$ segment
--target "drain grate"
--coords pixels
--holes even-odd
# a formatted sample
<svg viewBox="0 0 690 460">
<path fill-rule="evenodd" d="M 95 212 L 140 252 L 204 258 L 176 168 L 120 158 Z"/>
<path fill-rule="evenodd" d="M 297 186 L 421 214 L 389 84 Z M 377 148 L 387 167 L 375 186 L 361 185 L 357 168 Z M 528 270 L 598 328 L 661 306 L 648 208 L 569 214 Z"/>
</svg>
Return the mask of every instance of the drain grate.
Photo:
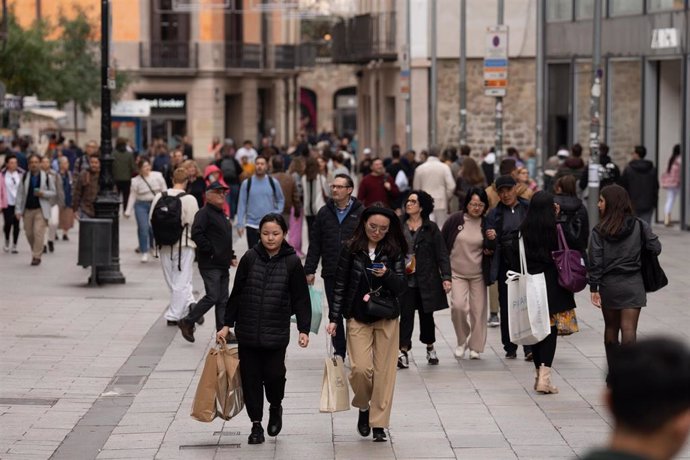
<svg viewBox="0 0 690 460">
<path fill-rule="evenodd" d="M 136 375 L 128 376 L 117 376 L 112 380 L 111 385 L 142 385 L 147 376 Z"/>
<path fill-rule="evenodd" d="M 0 398 L 0 405 L 37 405 L 51 406 L 55 405 L 58 401 L 58 399 L 27 398 Z"/>
</svg>

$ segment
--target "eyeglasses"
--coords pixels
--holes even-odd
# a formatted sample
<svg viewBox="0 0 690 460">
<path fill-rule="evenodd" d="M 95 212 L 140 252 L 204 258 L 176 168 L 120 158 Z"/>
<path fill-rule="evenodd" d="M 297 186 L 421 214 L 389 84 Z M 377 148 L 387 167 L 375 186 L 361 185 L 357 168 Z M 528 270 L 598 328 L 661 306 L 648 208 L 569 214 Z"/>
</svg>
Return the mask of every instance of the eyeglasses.
<svg viewBox="0 0 690 460">
<path fill-rule="evenodd" d="M 332 189 L 338 189 L 336 190 L 345 189 L 352 188 L 348 185 L 341 185 L 333 184 L 329 187 Z"/>
<path fill-rule="evenodd" d="M 485 205 L 484 203 L 469 203 L 468 206 L 469 207 L 477 209 L 482 209 L 486 206 Z"/>
<path fill-rule="evenodd" d="M 371 224 L 367 224 L 368 229 L 373 233 L 377 233 L 384 234 L 388 233 L 389 227 L 378 226 L 376 225 Z"/>
</svg>

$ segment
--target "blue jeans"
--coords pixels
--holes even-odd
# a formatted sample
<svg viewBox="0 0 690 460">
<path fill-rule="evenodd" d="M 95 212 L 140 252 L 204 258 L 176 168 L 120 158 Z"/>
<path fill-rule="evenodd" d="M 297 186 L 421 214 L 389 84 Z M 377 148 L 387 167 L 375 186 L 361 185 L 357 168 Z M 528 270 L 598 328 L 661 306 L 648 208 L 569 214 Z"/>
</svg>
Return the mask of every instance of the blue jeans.
<svg viewBox="0 0 690 460">
<path fill-rule="evenodd" d="M 135 214 L 137 225 L 139 248 L 141 254 L 145 254 L 153 244 L 153 237 L 149 219 L 149 214 L 151 206 L 151 202 L 143 201 L 136 201 L 134 207 Z"/>
</svg>

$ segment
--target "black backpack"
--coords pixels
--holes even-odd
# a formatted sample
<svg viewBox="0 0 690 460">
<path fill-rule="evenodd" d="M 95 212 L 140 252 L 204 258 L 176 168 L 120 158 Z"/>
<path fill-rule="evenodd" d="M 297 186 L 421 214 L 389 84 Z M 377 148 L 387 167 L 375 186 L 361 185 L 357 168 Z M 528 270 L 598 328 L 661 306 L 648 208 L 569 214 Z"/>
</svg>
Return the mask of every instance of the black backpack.
<svg viewBox="0 0 690 460">
<path fill-rule="evenodd" d="M 228 184 L 235 183 L 238 177 L 238 173 L 237 169 L 236 160 L 231 157 L 222 158 L 219 165 L 222 172 L 224 181 Z"/>
<path fill-rule="evenodd" d="M 151 223 L 155 241 L 158 246 L 171 246 L 177 243 L 181 239 L 184 228 L 182 224 L 182 206 L 181 197 L 185 195 L 185 192 L 174 196 L 168 195 L 167 191 L 162 193 L 160 198 L 157 202 L 151 216 Z"/>
</svg>

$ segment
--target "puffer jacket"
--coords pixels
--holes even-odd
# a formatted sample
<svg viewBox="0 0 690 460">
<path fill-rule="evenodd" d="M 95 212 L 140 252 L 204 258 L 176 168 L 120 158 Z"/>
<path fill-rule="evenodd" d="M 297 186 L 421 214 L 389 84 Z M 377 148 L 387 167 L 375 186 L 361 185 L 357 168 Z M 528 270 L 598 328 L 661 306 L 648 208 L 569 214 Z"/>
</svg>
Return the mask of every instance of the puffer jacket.
<svg viewBox="0 0 690 460">
<path fill-rule="evenodd" d="M 380 319 L 366 315 L 363 311 L 364 302 L 363 298 L 370 290 L 370 282 L 372 290 L 381 286 L 381 296 L 400 299 L 407 287 L 407 281 L 405 273 L 405 262 L 401 253 L 392 258 L 384 254 L 380 254 L 375 258 L 375 262 L 380 262 L 385 264 L 388 270 L 384 276 L 379 278 L 368 274 L 366 269 L 372 264 L 368 254 L 364 251 L 351 252 L 346 246 L 341 252 L 335 276 L 334 301 L 329 313 L 329 319 L 333 322 L 338 322 L 342 316 L 347 319 L 353 318 L 360 322 L 371 323 Z"/>
<path fill-rule="evenodd" d="M 262 244 L 258 244 L 243 256 L 238 267 L 233 288 L 226 307 L 225 325 L 234 329 L 239 345 L 253 347 L 278 349 L 287 347 L 290 337 L 290 316 L 296 314 L 298 330 L 302 333 L 309 334 L 311 322 L 311 309 L 309 293 L 305 274 L 300 260 L 291 246 L 284 242 L 278 254 L 270 258 Z"/>
<path fill-rule="evenodd" d="M 622 275 L 635 273 L 641 271 L 641 260 L 642 238 L 640 231 L 644 232 L 647 249 L 657 255 L 661 253 L 661 244 L 649 225 L 640 219 L 629 216 L 624 223 L 621 229 L 616 235 L 606 236 L 602 235 L 597 227 L 592 231 L 589 246 L 589 283 L 591 292 L 598 292 L 602 279 L 607 275 Z"/>
<path fill-rule="evenodd" d="M 335 276 L 339 256 L 345 243 L 352 235 L 364 210 L 361 202 L 355 198 L 347 215 L 341 224 L 338 218 L 333 200 L 329 199 L 325 206 L 320 209 L 312 225 L 309 237 L 309 247 L 305 263 L 305 273 L 310 274 L 315 274 L 320 258 L 322 264 L 321 277 L 328 278 Z"/>
</svg>

